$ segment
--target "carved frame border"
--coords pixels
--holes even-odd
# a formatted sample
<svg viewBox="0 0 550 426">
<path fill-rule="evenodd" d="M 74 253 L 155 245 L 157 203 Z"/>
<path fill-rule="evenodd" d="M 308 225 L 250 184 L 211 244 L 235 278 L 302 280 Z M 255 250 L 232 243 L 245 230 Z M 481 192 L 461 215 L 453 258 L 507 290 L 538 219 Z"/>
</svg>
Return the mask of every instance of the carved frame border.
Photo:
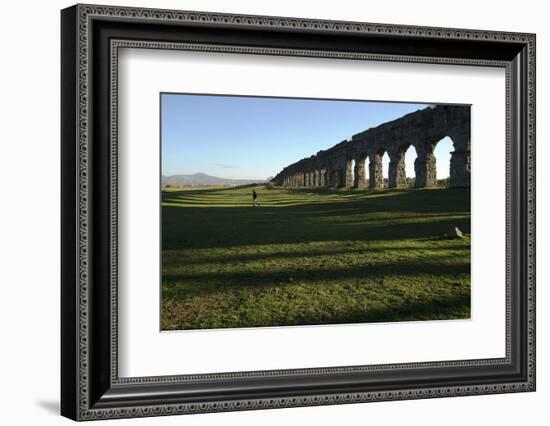
<svg viewBox="0 0 550 426">
<path fill-rule="evenodd" d="M 75 285 L 76 307 L 71 317 L 75 323 L 76 338 L 75 382 L 71 387 L 75 392 L 75 407 L 62 408 L 64 414 L 74 419 L 81 420 L 269 408 L 439 397 L 526 391 L 535 390 L 535 38 L 533 34 L 346 22 L 133 8 L 77 5 L 74 10 L 77 24 L 76 33 L 76 83 L 77 93 L 76 130 L 77 140 L 69 142 L 76 144 L 75 172 L 77 192 L 76 197 L 76 279 L 67 285 Z M 265 28 L 297 28 L 304 30 L 392 35 L 398 34 L 430 39 L 503 41 L 525 45 L 527 52 L 527 62 L 525 120 L 527 128 L 527 181 L 525 187 L 526 217 L 528 237 L 527 254 L 527 341 L 526 380 L 479 385 L 415 388 L 369 392 L 341 392 L 301 396 L 236 399 L 196 403 L 163 403 L 139 406 L 115 406 L 95 407 L 90 396 L 90 317 L 90 217 L 91 213 L 90 194 L 89 119 L 91 97 L 89 75 L 91 47 L 90 31 L 91 23 L 94 18 L 137 20 L 141 22 L 192 23 Z M 513 88 L 511 62 L 449 58 L 319 51 L 311 50 L 267 48 L 187 43 L 157 42 L 138 40 L 111 40 L 110 88 L 111 92 L 111 243 L 111 284 L 110 321 L 111 351 L 110 380 L 112 386 L 159 384 L 253 377 L 286 376 L 417 368 L 503 364 L 510 363 L 511 326 L 512 318 L 510 307 L 512 292 L 510 287 L 511 225 L 511 155 L 510 142 L 514 129 L 510 129 L 511 99 Z M 120 379 L 117 373 L 117 208 L 117 132 L 116 128 L 118 49 L 122 47 L 211 51 L 245 54 L 288 55 L 386 61 L 440 63 L 505 67 L 506 71 L 507 172 L 506 193 L 507 198 L 506 321 L 506 358 L 425 363 L 343 367 L 180 376 L 169 376 Z M 61 394 L 66 406 L 74 401 Z"/>
<path fill-rule="evenodd" d="M 117 318 L 118 297 L 116 292 L 117 286 L 117 238 L 118 216 L 117 205 L 118 193 L 117 180 L 118 144 L 117 120 L 118 112 L 118 54 L 120 48 L 172 50 L 283 56 L 322 57 L 333 59 L 347 59 L 377 61 L 481 66 L 505 68 L 507 92 L 506 96 L 509 97 L 510 87 L 510 67 L 508 63 L 501 61 L 474 60 L 430 58 L 420 58 L 412 56 L 380 55 L 283 49 L 260 48 L 182 43 L 169 43 L 112 39 L 111 44 L 111 153 L 112 168 L 111 209 L 112 236 L 111 257 L 112 272 L 111 281 L 113 292 L 111 300 L 111 315 L 112 353 L 111 380 L 115 383 L 167 383 L 175 381 L 206 380 L 229 378 L 259 377 L 283 375 L 295 375 L 313 373 L 330 373 L 337 372 L 386 370 L 416 367 L 436 367 L 484 365 L 510 363 L 511 321 L 510 277 L 506 275 L 506 329 L 505 333 L 506 347 L 504 358 L 466 360 L 438 362 L 423 362 L 340 367 L 253 371 L 245 372 L 192 375 L 180 375 L 126 378 L 118 378 L 118 360 L 117 345 L 118 341 Z M 510 181 L 506 181 L 506 203 L 510 204 Z M 507 145 L 506 156 L 510 157 L 509 140 L 509 128 L 507 128 Z M 506 213 L 507 228 L 509 228 L 510 219 L 509 208 Z M 506 247 L 508 256 L 510 247 Z"/>
</svg>

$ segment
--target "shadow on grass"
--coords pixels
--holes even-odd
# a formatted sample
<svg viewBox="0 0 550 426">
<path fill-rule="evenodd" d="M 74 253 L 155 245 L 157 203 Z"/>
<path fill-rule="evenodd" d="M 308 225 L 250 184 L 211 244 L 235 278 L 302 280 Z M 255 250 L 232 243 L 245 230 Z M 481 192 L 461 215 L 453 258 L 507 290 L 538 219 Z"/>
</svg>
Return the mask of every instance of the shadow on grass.
<svg viewBox="0 0 550 426">
<path fill-rule="evenodd" d="M 321 316 L 317 318 L 313 318 L 304 316 L 295 324 L 306 325 L 369 323 L 392 322 L 446 319 L 470 319 L 470 296 L 466 294 L 459 294 L 447 297 L 441 297 L 436 300 L 424 301 L 408 301 L 397 304 L 394 304 L 390 307 L 374 307 L 367 310 L 359 309 L 348 309 L 345 311 L 336 312 L 329 316 L 325 317 Z M 273 324 L 283 326 L 288 324 Z"/>
<path fill-rule="evenodd" d="M 163 319 L 170 317 L 176 322 L 167 329 L 245 327 L 287 325 L 401 321 L 431 319 L 469 318 L 469 238 L 447 244 L 442 241 L 451 228 L 457 226 L 468 235 L 470 231 L 470 190 L 391 190 L 373 191 L 338 189 L 305 189 L 260 192 L 260 207 L 254 208 L 247 203 L 248 188 L 220 189 L 163 192 L 163 199 L 171 204 L 162 206 L 163 273 L 162 277 Z M 265 303 L 260 314 L 257 302 Z M 316 304 L 324 305 L 314 313 Z M 166 318 L 164 309 L 172 313 Z"/>
<path fill-rule="evenodd" d="M 165 295 L 178 299 L 187 295 L 203 295 L 248 288 L 261 291 L 274 286 L 282 288 L 286 285 L 302 284 L 307 285 L 331 281 L 336 282 L 352 281 L 356 282 L 378 280 L 383 284 L 384 276 L 414 277 L 424 274 L 451 277 L 459 277 L 470 273 L 470 262 L 445 262 L 454 259 L 455 255 L 440 256 L 435 260 L 424 261 L 414 260 L 401 260 L 397 263 L 382 262 L 352 267 L 334 268 L 310 268 L 279 270 L 271 271 L 267 270 L 241 271 L 216 271 L 204 273 L 195 273 L 163 272 L 162 282 Z M 186 283 L 181 288 L 177 283 Z"/>
<path fill-rule="evenodd" d="M 163 249 L 216 248 L 253 245 L 280 244 L 292 244 L 310 242 L 361 240 L 370 241 L 387 241 L 407 239 L 432 239 L 448 232 L 452 227 L 456 226 L 466 233 L 470 232 L 470 217 L 458 219 L 454 217 L 432 218 L 424 222 L 408 222 L 405 216 L 401 222 L 396 217 L 386 221 L 370 219 L 368 213 L 359 209 L 353 213 L 340 211 L 328 212 L 311 215 L 298 208 L 272 209 L 274 214 L 265 214 L 266 210 L 256 213 L 258 210 L 247 208 L 210 209 L 206 208 L 180 208 L 163 206 L 163 225 L 162 229 Z M 357 226 L 344 220 L 327 222 L 329 216 L 355 215 L 357 221 L 365 220 Z"/>
<path fill-rule="evenodd" d="M 455 245 L 449 246 L 433 246 L 419 245 L 393 246 L 385 248 L 352 248 L 338 247 L 323 249 L 311 248 L 311 249 L 287 251 L 280 251 L 265 253 L 230 254 L 218 255 L 204 255 L 199 258 L 193 258 L 185 257 L 185 253 L 180 254 L 186 265 L 216 264 L 225 262 L 230 263 L 242 263 L 266 260 L 300 258 L 310 258 L 314 257 L 359 254 L 384 253 L 389 250 L 399 252 L 407 252 L 417 250 L 425 250 L 431 252 L 443 251 L 450 252 L 458 252 L 471 248 L 468 244 Z M 448 237 L 435 237 L 430 239 L 420 240 L 423 241 L 447 241 Z M 172 256 L 175 254 L 166 252 L 167 256 Z"/>
<path fill-rule="evenodd" d="M 162 206 L 162 227 L 163 249 L 212 248 L 246 245 L 355 240 L 379 241 L 416 238 L 427 239 L 447 233 L 452 227 L 457 226 L 465 233 L 470 233 L 469 203 L 469 190 L 420 190 L 396 193 L 376 198 L 362 198 L 339 202 L 309 203 L 280 207 L 220 206 L 211 207 L 207 206 L 191 207 L 182 200 L 177 201 L 185 207 L 166 205 Z M 201 194 L 216 190 L 200 190 Z"/>
<path fill-rule="evenodd" d="M 395 322 L 433 320 L 471 319 L 470 298 L 469 294 L 453 294 L 435 299 L 407 301 L 383 306 L 371 306 L 367 308 L 349 307 L 345 310 L 327 313 L 320 313 L 304 312 L 292 318 L 257 321 L 242 322 L 227 318 L 220 321 L 213 327 L 206 322 L 202 322 L 198 317 L 190 321 L 169 321 L 163 326 L 164 330 L 223 328 L 255 327 L 276 326 L 316 325 Z"/>
</svg>

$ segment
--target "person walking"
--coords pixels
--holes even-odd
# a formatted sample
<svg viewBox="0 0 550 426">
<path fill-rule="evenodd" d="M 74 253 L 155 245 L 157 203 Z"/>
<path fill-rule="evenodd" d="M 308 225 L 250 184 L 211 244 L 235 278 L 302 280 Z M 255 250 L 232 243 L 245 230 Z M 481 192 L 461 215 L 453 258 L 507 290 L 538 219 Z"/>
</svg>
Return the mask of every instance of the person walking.
<svg viewBox="0 0 550 426">
<path fill-rule="evenodd" d="M 257 201 L 257 197 L 258 197 L 256 192 L 254 188 L 252 191 L 253 205 L 253 207 L 256 207 L 258 205 Z"/>
</svg>

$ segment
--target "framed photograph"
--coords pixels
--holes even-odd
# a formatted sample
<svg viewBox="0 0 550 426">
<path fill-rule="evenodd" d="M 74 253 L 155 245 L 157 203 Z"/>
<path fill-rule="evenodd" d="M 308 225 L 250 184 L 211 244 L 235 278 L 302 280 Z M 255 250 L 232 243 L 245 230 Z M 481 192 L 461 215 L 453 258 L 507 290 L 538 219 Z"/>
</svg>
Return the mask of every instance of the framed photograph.
<svg viewBox="0 0 550 426">
<path fill-rule="evenodd" d="M 534 34 L 85 5 L 77 5 L 61 11 L 62 85 L 62 368 L 61 413 L 74 420 L 84 420 L 535 391 L 535 38 Z"/>
</svg>

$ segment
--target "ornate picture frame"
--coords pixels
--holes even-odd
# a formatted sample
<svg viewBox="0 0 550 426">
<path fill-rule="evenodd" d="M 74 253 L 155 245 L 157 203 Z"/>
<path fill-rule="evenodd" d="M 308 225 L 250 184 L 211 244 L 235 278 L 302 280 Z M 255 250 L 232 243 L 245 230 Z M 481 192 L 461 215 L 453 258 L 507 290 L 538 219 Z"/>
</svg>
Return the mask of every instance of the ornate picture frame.
<svg viewBox="0 0 550 426">
<path fill-rule="evenodd" d="M 86 420 L 364 402 L 535 391 L 535 34 L 347 22 L 87 5 L 77 5 L 61 11 L 62 99 L 62 267 L 61 300 L 62 339 L 61 414 L 74 420 Z M 347 366 L 335 365 L 317 368 L 143 377 L 118 377 L 117 269 L 118 249 L 117 120 L 118 50 L 123 47 L 232 53 L 414 63 L 491 66 L 506 69 L 506 356 L 502 358 Z"/>
</svg>

